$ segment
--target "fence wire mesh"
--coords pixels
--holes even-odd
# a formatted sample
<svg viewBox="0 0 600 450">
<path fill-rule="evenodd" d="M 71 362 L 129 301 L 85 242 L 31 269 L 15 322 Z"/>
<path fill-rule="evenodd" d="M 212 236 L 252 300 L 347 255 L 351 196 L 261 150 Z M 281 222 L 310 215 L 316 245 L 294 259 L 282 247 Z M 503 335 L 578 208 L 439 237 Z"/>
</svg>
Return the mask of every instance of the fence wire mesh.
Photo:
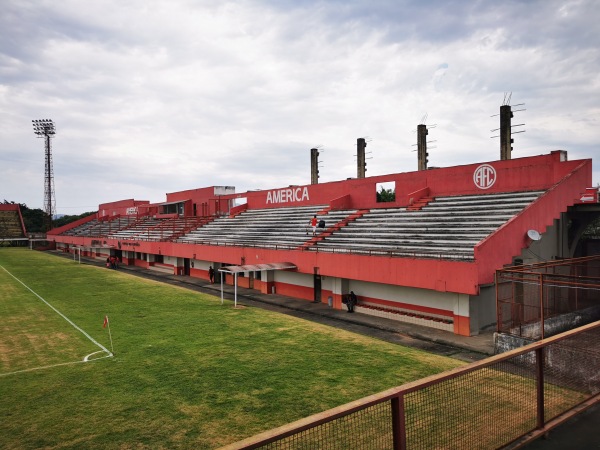
<svg viewBox="0 0 600 450">
<path fill-rule="evenodd" d="M 391 411 L 389 403 L 381 403 L 333 420 L 317 427 L 306 430 L 261 447 L 268 450 L 291 449 L 297 450 L 312 449 L 330 449 L 334 450 L 363 449 L 380 449 L 393 448 L 393 440 L 391 422 Z"/>
<path fill-rule="evenodd" d="M 526 365 L 516 365 L 507 360 L 455 378 L 447 379 L 426 388 L 407 395 L 405 399 L 407 406 L 406 420 L 407 440 L 407 449 L 485 449 L 496 448 L 518 437 L 534 426 L 536 422 L 536 393 L 533 367 Z"/>
<path fill-rule="evenodd" d="M 585 401 L 600 401 L 600 322 L 596 322 L 531 345 L 523 349 L 500 355 L 394 389 L 392 393 L 365 399 L 364 408 L 354 402 L 345 413 L 343 407 L 319 414 L 298 427 L 292 424 L 276 432 L 269 432 L 228 448 L 233 449 L 359 449 L 492 449 L 505 447 L 559 416 L 569 417 L 566 413 Z M 400 399 L 397 416 L 392 413 L 394 399 Z"/>
<path fill-rule="evenodd" d="M 600 329 L 596 328 L 552 344 L 546 347 L 544 351 L 544 396 L 545 420 L 550 420 L 594 395 L 600 393 Z"/>
</svg>

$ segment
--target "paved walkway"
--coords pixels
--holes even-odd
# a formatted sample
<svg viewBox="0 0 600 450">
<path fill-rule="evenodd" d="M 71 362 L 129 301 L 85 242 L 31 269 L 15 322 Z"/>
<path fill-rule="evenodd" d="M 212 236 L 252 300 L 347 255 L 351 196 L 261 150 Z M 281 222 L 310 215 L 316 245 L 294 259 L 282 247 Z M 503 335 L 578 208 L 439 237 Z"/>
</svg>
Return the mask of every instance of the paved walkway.
<svg viewBox="0 0 600 450">
<path fill-rule="evenodd" d="M 254 290 L 238 287 L 238 304 L 250 307 L 258 307 L 369 336 L 386 341 L 424 350 L 433 353 L 452 357 L 468 362 L 480 360 L 493 354 L 493 333 L 489 332 L 470 337 L 458 336 L 449 332 L 358 313 L 351 314 L 331 308 L 325 303 L 315 303 L 275 294 L 262 294 Z M 573 449 L 600 450 L 600 404 L 592 408 L 552 431 L 546 439 L 539 439 L 524 447 L 528 450 L 552 450 Z M 221 284 L 211 284 L 207 281 L 187 276 L 176 276 L 132 266 L 121 266 L 119 270 L 138 276 L 188 288 L 221 297 Z M 234 300 L 234 286 L 223 285 L 223 297 L 228 300 Z M 82 263 L 104 266 L 104 261 L 82 258 Z M 56 251 L 57 256 L 73 257 Z"/>
</svg>

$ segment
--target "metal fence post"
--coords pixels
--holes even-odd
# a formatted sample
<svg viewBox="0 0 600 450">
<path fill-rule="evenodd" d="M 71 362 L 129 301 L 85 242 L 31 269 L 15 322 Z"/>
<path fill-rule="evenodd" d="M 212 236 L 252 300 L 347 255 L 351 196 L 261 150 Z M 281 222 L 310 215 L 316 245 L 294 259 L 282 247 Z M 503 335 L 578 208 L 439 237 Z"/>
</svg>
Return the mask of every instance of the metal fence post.
<svg viewBox="0 0 600 450">
<path fill-rule="evenodd" d="M 541 339 L 544 339 L 545 326 L 544 303 L 544 278 L 543 273 L 539 273 L 539 281 L 540 287 L 539 291 L 540 301 L 540 315 L 541 335 Z"/>
<path fill-rule="evenodd" d="M 407 450 L 406 441 L 405 412 L 404 405 L 404 395 L 400 393 L 400 395 L 391 399 L 392 419 L 393 445 L 393 450 Z"/>
<path fill-rule="evenodd" d="M 539 429 L 543 428 L 545 424 L 544 411 L 544 347 L 541 347 L 535 350 L 536 358 L 536 387 L 537 397 L 536 401 L 537 407 L 537 428 Z"/>
</svg>

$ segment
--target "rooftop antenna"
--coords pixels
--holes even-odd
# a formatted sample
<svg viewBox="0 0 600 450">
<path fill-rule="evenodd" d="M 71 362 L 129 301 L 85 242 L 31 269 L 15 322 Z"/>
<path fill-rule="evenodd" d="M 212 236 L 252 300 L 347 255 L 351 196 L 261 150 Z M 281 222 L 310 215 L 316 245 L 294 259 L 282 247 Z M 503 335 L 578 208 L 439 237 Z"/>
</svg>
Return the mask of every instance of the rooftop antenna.
<svg viewBox="0 0 600 450">
<path fill-rule="evenodd" d="M 510 103 L 512 96 L 512 92 L 505 92 L 502 105 L 500 108 L 500 113 L 490 117 L 500 116 L 500 128 L 492 129 L 491 132 L 494 132 L 500 130 L 500 134 L 491 138 L 500 137 L 500 160 L 507 160 L 511 159 L 514 140 L 511 135 L 525 132 L 525 130 L 512 132 L 512 127 L 524 126 L 526 124 L 517 124 L 513 125 L 511 124 L 514 112 L 525 111 L 525 109 L 512 110 Z M 512 106 L 523 106 L 525 103 L 520 103 Z"/>
<path fill-rule="evenodd" d="M 39 120 L 32 120 L 33 129 L 38 138 L 44 138 L 45 142 L 45 168 L 44 191 L 44 210 L 46 214 L 45 221 L 45 231 L 49 231 L 52 227 L 52 223 L 55 213 L 55 194 L 53 168 L 51 146 L 51 139 L 56 133 L 55 127 L 53 121 L 50 119 L 43 119 Z"/>
</svg>

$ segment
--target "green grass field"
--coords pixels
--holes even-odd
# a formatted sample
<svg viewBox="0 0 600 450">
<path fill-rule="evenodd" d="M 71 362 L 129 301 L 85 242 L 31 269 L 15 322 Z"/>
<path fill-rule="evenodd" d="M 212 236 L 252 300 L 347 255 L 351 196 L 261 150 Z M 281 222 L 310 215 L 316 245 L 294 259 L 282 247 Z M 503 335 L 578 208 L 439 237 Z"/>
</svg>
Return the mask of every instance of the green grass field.
<svg viewBox="0 0 600 450">
<path fill-rule="evenodd" d="M 461 365 L 460 361 L 434 355 L 252 307 L 234 309 L 231 301 L 222 305 L 219 298 L 135 277 L 120 272 L 76 263 L 53 255 L 22 249 L 0 248 L 0 449 L 61 448 L 111 449 L 176 448 L 215 448 L 341 404 L 435 373 Z M 109 358 L 95 342 L 110 350 L 108 330 L 102 327 L 105 314 L 109 316 L 115 357 Z M 40 297 L 91 337 L 86 336 L 44 302 Z M 82 362 L 87 355 L 97 360 Z"/>
</svg>

